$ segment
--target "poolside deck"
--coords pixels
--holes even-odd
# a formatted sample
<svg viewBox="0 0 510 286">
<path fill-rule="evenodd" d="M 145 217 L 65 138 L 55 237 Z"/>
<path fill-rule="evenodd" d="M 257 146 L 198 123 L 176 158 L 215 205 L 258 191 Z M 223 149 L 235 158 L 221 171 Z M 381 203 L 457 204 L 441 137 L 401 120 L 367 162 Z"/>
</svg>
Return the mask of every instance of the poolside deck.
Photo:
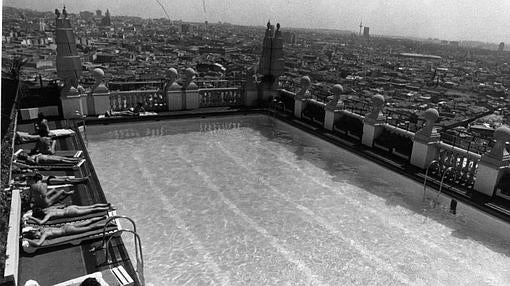
<svg viewBox="0 0 510 286">
<path fill-rule="evenodd" d="M 112 264 L 105 263 L 105 251 L 101 249 L 90 251 L 99 247 L 101 243 L 100 239 L 88 241 L 76 246 L 70 245 L 64 245 L 36 251 L 34 254 L 20 252 L 19 277 L 20 286 L 30 279 L 38 281 L 42 285 L 51 285 L 112 267 L 122 265 L 136 281 L 136 276 L 130 260 L 121 238 L 115 237 L 109 251 L 112 255 Z M 80 169 L 72 170 L 40 170 L 43 175 L 70 175 L 78 177 L 90 176 L 86 184 L 77 184 L 74 194 L 66 199 L 73 204 L 80 205 L 87 205 L 107 202 L 87 151 L 85 144 L 80 135 L 76 135 L 57 139 L 56 150 L 83 150 L 83 155 L 87 160 Z M 18 131 L 34 131 L 31 123 L 18 125 Z M 49 128 L 63 128 L 63 121 L 52 121 Z M 33 144 L 16 145 L 17 148 L 29 149 Z"/>
</svg>

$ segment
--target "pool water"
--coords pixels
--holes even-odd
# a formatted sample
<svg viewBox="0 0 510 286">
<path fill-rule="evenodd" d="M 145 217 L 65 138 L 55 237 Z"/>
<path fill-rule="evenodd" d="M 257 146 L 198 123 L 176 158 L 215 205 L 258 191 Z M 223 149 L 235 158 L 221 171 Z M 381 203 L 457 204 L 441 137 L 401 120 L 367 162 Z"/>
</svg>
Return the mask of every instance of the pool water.
<svg viewBox="0 0 510 286">
<path fill-rule="evenodd" d="M 248 116 L 156 122 L 87 127 L 88 149 L 108 200 L 116 206 L 119 214 L 128 215 L 136 221 L 142 239 L 145 263 L 145 277 L 148 285 L 510 285 L 510 240 L 508 226 L 481 213 L 452 215 L 443 207 L 432 208 L 422 201 L 422 186 L 385 168 L 269 117 Z"/>
</svg>

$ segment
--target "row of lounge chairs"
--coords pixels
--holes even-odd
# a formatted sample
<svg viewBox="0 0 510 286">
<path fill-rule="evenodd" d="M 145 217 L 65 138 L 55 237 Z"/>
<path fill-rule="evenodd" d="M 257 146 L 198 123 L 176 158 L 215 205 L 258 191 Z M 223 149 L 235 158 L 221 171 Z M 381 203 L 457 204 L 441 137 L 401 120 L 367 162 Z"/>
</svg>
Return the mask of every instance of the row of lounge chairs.
<svg viewBox="0 0 510 286">
<path fill-rule="evenodd" d="M 116 219 L 109 219 L 117 215 L 114 208 L 110 208 L 106 210 L 94 211 L 86 214 L 52 218 L 45 221 L 41 224 L 29 219 L 31 215 L 29 211 L 23 215 L 22 222 L 22 233 L 20 240 L 23 251 L 27 253 L 33 253 L 41 249 L 51 248 L 68 244 L 74 245 L 78 245 L 86 241 L 96 240 L 112 235 L 121 229 L 120 222 Z M 86 160 L 82 158 L 83 153 L 81 150 L 61 151 L 56 151 L 54 157 L 77 158 L 77 160 L 68 160 L 73 163 L 68 162 L 61 164 L 57 163 L 47 164 L 37 164 L 29 160 L 23 160 L 19 155 L 23 153 L 30 153 L 26 150 L 20 149 L 14 153 L 13 162 L 13 166 L 16 166 L 18 171 L 23 172 L 35 170 L 43 170 L 47 172 L 67 170 L 76 170 L 82 167 Z M 99 272 L 92 273 L 81 277 L 57 284 L 59 286 L 64 286 L 79 285 L 87 278 L 93 277 L 102 285 L 133 285 L 134 281 L 122 266 L 119 266 L 114 268 Z M 50 236 L 33 243 L 34 239 L 27 238 L 25 235 L 34 230 L 40 233 L 56 231 L 65 234 L 61 236 L 57 235 Z M 65 129 L 61 130 L 52 130 L 51 135 L 54 138 L 73 136 L 75 132 Z M 72 184 L 61 184 L 59 185 L 47 185 L 47 190 L 66 188 L 72 190 L 77 188 Z M 12 188 L 30 189 L 29 185 L 21 181 L 11 183 Z M 21 136 L 22 140 L 18 140 L 18 143 L 23 143 L 34 142 L 37 138 L 31 135 L 26 136 Z M 80 232 L 67 232 L 66 229 L 76 229 L 78 226 L 87 224 L 86 231 Z"/>
</svg>

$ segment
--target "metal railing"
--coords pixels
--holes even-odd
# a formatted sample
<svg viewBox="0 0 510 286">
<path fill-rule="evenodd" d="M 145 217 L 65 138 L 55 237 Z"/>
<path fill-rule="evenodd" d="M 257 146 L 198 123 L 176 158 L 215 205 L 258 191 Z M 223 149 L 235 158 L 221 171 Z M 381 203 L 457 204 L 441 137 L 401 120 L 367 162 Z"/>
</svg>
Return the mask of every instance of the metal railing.
<svg viewBox="0 0 510 286">
<path fill-rule="evenodd" d="M 112 261 L 110 259 L 108 246 L 110 245 L 112 238 L 120 235 L 125 232 L 132 233 L 134 238 L 135 250 L 135 257 L 137 264 L 136 271 L 141 285 L 145 285 L 144 277 L 143 270 L 144 272 L 144 267 L 143 252 L 142 248 L 141 239 L 136 230 L 137 229 L 134 220 L 126 216 L 120 215 L 116 215 L 114 216 L 108 217 L 103 228 L 103 233 L 102 248 L 105 249 L 105 261 L 111 266 Z M 106 235 L 106 230 L 111 221 L 119 219 L 125 219 L 129 221 L 132 225 L 133 230 L 123 229 L 118 229 L 112 234 L 108 238 Z"/>
<path fill-rule="evenodd" d="M 445 143 L 465 150 L 471 152 L 478 154 L 484 154 L 492 148 L 493 144 L 493 140 L 481 137 L 475 134 L 457 130 L 448 130 L 450 131 L 440 133 L 441 137 L 441 141 Z"/>
<path fill-rule="evenodd" d="M 389 125 L 397 127 L 407 131 L 413 132 L 417 132 L 421 128 L 423 127 L 425 120 L 416 116 L 412 114 L 400 111 L 386 109 L 385 113 L 386 117 L 385 123 Z"/>
<path fill-rule="evenodd" d="M 370 112 L 371 108 L 371 106 L 369 102 L 353 99 L 346 99 L 343 101 L 344 105 L 344 110 L 363 116 Z"/>
</svg>

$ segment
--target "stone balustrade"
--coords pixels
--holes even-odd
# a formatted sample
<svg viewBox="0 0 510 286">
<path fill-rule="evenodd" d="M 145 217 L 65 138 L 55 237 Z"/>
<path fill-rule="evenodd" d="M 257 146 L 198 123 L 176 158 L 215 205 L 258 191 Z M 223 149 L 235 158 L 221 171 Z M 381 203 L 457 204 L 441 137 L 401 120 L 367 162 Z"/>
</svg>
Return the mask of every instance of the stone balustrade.
<svg viewBox="0 0 510 286">
<path fill-rule="evenodd" d="M 412 165 L 425 170 L 432 164 L 430 175 L 439 181 L 444 177 L 444 182 L 467 192 L 474 191 L 490 196 L 497 195 L 495 188 L 504 171 L 510 169 L 510 156 L 504 147 L 510 139 L 510 129 L 503 127 L 497 130 L 495 137 L 496 144 L 492 146 L 491 141 L 460 135 L 454 141 L 449 135 L 439 134 L 434 126 L 440 114 L 434 109 L 426 110 L 419 119 L 411 115 L 396 111 L 387 111 L 383 114 L 384 98 L 379 95 L 374 97 L 373 104 L 358 100 L 350 99 L 339 101 L 337 96 L 327 104 L 306 98 L 308 80 L 304 78 L 302 88 L 297 94 L 284 90 L 280 90 L 278 100 L 284 106 L 284 110 L 292 106 L 292 99 L 294 99 L 294 117 L 303 118 L 318 123 L 323 123 L 324 128 L 334 133 L 340 134 L 356 142 L 361 142 L 368 147 L 381 149 L 408 161 Z M 323 120 L 319 119 L 323 115 Z"/>
<path fill-rule="evenodd" d="M 160 90 L 136 90 L 132 91 L 114 91 L 110 92 L 109 96 L 110 102 L 110 109 L 114 111 L 119 111 L 133 109 L 139 104 L 142 104 L 143 108 L 147 111 L 164 111 L 168 110 L 167 103 L 167 99 Z"/>
<path fill-rule="evenodd" d="M 280 90 L 278 98 L 279 102 L 281 102 L 282 108 L 284 112 L 288 113 L 293 114 L 294 112 L 295 93 L 285 90 Z"/>
<path fill-rule="evenodd" d="M 310 121 L 316 123 L 320 124 L 322 126 L 324 122 L 325 116 L 325 110 L 326 104 L 322 102 L 312 99 L 307 99 L 303 101 L 303 108 L 301 113 L 301 117 Z"/>
<path fill-rule="evenodd" d="M 220 88 L 229 88 L 238 87 L 236 88 L 242 87 L 246 84 L 246 80 L 230 79 L 221 80 L 207 79 L 201 79 L 196 81 L 196 83 L 199 89 Z"/>
<path fill-rule="evenodd" d="M 437 171 L 432 171 L 430 176 L 435 177 L 440 180 L 444 174 L 445 182 L 446 183 L 469 190 L 473 189 L 478 164 L 481 158 L 481 155 L 454 146 L 443 142 L 438 142 L 436 145 L 437 150 L 436 162 L 438 162 Z"/>
<path fill-rule="evenodd" d="M 243 104 L 242 91 L 238 88 L 206 88 L 204 89 L 199 89 L 198 92 L 200 96 L 200 107 L 211 107 L 234 106 L 240 106 Z"/>
</svg>

